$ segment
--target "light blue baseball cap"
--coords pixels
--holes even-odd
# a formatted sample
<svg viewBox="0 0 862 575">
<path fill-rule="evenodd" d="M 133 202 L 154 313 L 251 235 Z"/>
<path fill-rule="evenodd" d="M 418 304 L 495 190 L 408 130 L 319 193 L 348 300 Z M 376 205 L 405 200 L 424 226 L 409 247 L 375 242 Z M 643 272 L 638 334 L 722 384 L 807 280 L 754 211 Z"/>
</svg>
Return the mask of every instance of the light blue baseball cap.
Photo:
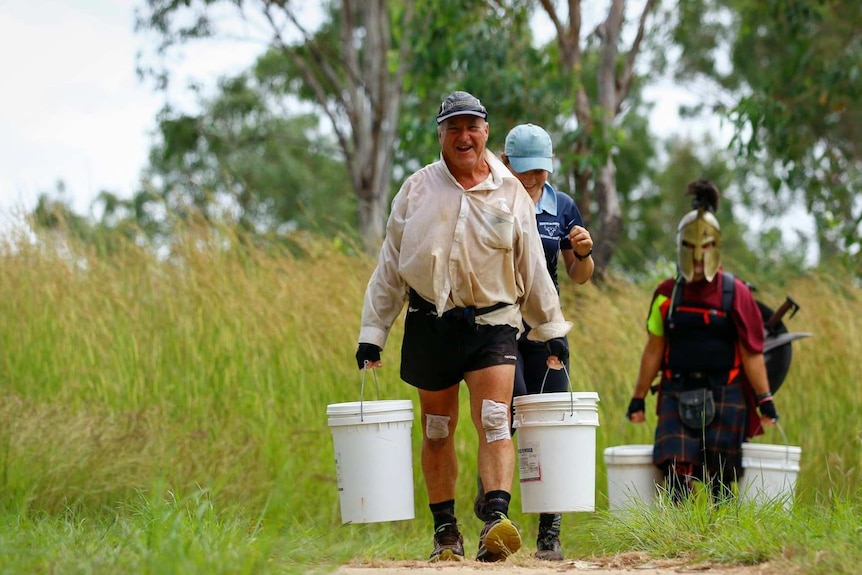
<svg viewBox="0 0 862 575">
<path fill-rule="evenodd" d="M 522 124 L 513 128 L 507 135 L 505 141 L 504 152 L 508 159 L 510 166 L 515 172 L 520 173 L 538 169 L 553 173 L 553 148 L 550 136 L 543 128 L 532 124 Z"/>
</svg>

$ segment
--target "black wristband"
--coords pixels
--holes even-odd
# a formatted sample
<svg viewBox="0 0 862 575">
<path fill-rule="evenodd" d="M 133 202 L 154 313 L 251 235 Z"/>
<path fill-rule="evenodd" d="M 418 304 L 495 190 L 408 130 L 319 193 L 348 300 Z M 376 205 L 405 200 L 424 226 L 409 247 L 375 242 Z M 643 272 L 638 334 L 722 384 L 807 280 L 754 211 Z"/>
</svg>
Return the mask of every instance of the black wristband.
<svg viewBox="0 0 862 575">
<path fill-rule="evenodd" d="M 584 255 L 583 256 L 579 254 L 574 250 L 573 251 L 574 254 L 576 258 L 580 261 L 582 261 L 591 256 L 593 250 L 591 248 L 588 253 Z"/>
</svg>

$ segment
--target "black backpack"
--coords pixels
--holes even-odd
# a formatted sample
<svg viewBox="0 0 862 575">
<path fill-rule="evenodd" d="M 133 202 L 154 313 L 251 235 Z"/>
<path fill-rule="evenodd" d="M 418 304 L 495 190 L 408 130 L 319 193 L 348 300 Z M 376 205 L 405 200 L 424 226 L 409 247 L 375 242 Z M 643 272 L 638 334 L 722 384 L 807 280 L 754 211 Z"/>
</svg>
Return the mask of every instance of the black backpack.
<svg viewBox="0 0 862 575">
<path fill-rule="evenodd" d="M 764 352 L 767 374 L 771 392 L 774 393 L 779 389 L 787 375 L 792 361 L 792 347 L 789 341 L 771 348 Z M 763 320 L 766 340 L 778 340 L 780 335 L 789 333 L 781 318 L 788 309 L 793 309 L 792 316 L 800 307 L 788 297 L 785 309 L 777 316 L 774 310 L 756 298 L 755 300 Z M 732 309 L 735 290 L 735 277 L 732 273 L 722 270 L 722 311 L 729 316 Z M 678 307 L 682 300 L 682 289 L 675 289 L 670 313 Z M 752 292 L 756 291 L 756 287 L 746 281 L 745 284 Z M 795 334 L 802 338 L 810 334 Z"/>
</svg>

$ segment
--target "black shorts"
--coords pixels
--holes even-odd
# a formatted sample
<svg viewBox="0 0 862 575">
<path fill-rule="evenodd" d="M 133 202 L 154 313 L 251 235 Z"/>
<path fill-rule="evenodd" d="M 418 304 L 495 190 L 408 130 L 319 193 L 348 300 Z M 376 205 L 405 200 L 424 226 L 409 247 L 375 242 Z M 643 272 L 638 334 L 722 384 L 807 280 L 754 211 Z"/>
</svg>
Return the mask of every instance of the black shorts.
<svg viewBox="0 0 862 575">
<path fill-rule="evenodd" d="M 517 329 L 507 325 L 478 325 L 462 319 L 445 317 L 439 318 L 432 312 L 409 309 L 406 317 L 401 363 L 401 378 L 412 386 L 429 391 L 439 391 L 460 383 L 465 373 L 497 365 L 514 365 L 517 360 Z"/>
</svg>

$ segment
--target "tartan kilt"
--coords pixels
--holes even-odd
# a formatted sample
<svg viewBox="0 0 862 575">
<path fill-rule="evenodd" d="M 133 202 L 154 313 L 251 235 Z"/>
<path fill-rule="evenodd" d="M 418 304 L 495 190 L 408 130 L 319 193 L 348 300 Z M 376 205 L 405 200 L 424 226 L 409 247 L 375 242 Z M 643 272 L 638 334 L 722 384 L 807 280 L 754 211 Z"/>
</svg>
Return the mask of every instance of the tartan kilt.
<svg viewBox="0 0 862 575">
<path fill-rule="evenodd" d="M 683 425 L 678 412 L 679 390 L 661 389 L 657 408 L 658 420 L 655 435 L 653 458 L 654 464 L 661 467 L 674 461 L 692 463 L 697 473 L 705 466 L 710 474 L 719 474 L 722 480 L 728 482 L 742 477 L 742 444 L 745 438 L 747 418 L 747 406 L 741 384 L 737 382 L 717 387 L 713 393 L 716 411 L 714 419 L 705 429 L 693 430 Z"/>
</svg>

